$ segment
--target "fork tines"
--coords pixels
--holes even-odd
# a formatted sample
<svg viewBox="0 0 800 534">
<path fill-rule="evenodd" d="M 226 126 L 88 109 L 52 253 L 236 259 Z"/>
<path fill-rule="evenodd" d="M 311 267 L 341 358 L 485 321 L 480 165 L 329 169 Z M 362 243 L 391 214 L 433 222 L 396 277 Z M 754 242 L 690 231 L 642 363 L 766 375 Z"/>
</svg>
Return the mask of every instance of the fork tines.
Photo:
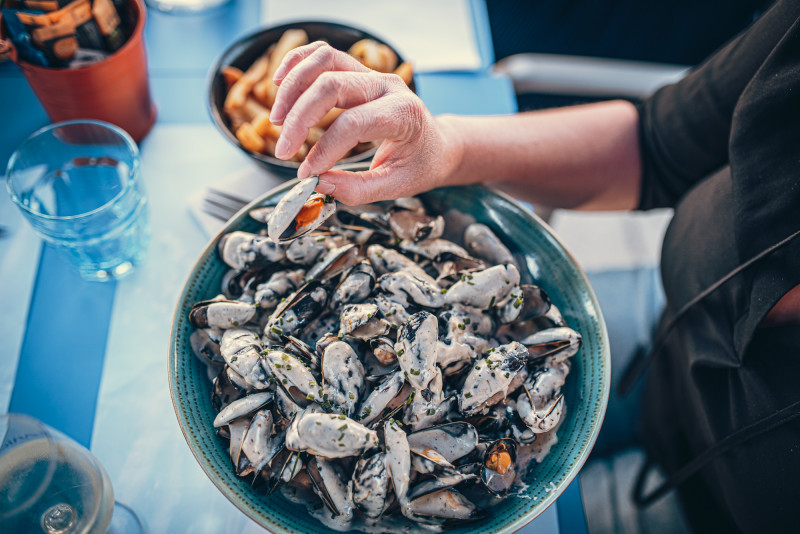
<svg viewBox="0 0 800 534">
<path fill-rule="evenodd" d="M 207 188 L 206 194 L 203 200 L 203 205 L 202 210 L 206 213 L 214 217 L 223 221 L 227 221 L 249 202 L 249 200 L 229 193 L 212 188 Z"/>
</svg>

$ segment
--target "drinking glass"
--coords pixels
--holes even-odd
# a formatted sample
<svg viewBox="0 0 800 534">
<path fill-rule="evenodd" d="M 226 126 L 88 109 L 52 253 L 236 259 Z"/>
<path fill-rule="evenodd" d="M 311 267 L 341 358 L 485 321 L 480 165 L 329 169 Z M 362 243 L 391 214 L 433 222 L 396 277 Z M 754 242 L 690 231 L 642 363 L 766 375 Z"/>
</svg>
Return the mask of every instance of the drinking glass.
<svg viewBox="0 0 800 534">
<path fill-rule="evenodd" d="M 140 159 L 137 146 L 126 132 L 111 124 L 93 120 L 77 120 L 52 124 L 32 134 L 10 157 L 5 182 L 10 196 L 39 235 L 64 253 L 84 279 L 102 281 L 124 277 L 143 261 L 149 240 L 148 207 L 140 172 Z"/>
<path fill-rule="evenodd" d="M 0 416 L 0 483 L 0 533 L 49 534 L 142 534 L 143 529 L 137 516 L 127 507 L 115 502 L 112 486 L 105 470 L 99 462 L 89 451 L 60 432 L 31 417 L 20 414 L 5 414 Z"/>
</svg>

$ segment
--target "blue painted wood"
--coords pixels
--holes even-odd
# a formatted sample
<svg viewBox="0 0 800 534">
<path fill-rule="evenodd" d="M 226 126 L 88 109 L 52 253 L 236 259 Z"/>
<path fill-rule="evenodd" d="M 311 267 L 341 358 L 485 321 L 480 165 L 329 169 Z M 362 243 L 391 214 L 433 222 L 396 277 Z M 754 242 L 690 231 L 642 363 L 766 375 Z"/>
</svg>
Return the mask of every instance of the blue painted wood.
<svg viewBox="0 0 800 534">
<path fill-rule="evenodd" d="M 433 114 L 447 113 L 469 115 L 511 114 L 517 111 L 517 105 L 512 83 L 507 78 L 488 74 L 463 73 L 421 74 L 415 77 L 418 93 Z"/>
<path fill-rule="evenodd" d="M 28 414 L 65 433 L 86 447 L 90 446 L 97 398 L 105 354 L 106 344 L 116 285 L 114 281 L 103 283 L 83 281 L 54 247 L 44 244 L 30 307 L 9 411 Z"/>
<path fill-rule="evenodd" d="M 559 532 L 566 534 L 588 534 L 588 530 L 585 518 L 582 501 L 580 493 L 579 479 L 576 477 L 558 499 L 557 504 L 557 511 L 559 528 Z"/>
</svg>

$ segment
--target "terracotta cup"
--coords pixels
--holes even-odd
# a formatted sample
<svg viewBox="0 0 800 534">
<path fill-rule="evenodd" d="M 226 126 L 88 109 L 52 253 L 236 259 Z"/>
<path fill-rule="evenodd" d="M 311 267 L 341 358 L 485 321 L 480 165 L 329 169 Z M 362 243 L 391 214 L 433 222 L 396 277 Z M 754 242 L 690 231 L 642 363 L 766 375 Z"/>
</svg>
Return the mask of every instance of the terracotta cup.
<svg viewBox="0 0 800 534">
<path fill-rule="evenodd" d="M 128 4 L 130 21 L 136 21 L 132 34 L 121 48 L 105 60 L 82 68 L 70 69 L 45 68 L 28 63 L 18 58 L 14 50 L 10 50 L 10 56 L 18 65 L 52 121 L 57 122 L 76 119 L 94 119 L 109 122 L 125 130 L 137 143 L 148 133 L 156 119 L 156 111 L 151 96 L 147 71 L 147 65 L 143 34 L 147 11 L 142 0 L 130 0 Z"/>
</svg>

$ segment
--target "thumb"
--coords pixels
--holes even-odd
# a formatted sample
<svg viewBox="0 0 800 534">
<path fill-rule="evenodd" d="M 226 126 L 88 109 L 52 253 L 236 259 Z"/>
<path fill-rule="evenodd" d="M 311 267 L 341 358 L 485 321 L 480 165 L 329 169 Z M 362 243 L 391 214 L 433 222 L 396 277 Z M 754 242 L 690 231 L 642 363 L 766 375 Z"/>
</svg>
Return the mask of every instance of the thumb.
<svg viewBox="0 0 800 534">
<path fill-rule="evenodd" d="M 320 179 L 317 191 L 324 194 L 329 194 L 342 203 L 349 205 L 358 205 L 383 200 L 388 200 L 407 195 L 409 180 L 405 169 L 383 165 L 366 171 L 350 172 L 339 170 L 332 170 L 319 175 Z"/>
</svg>

